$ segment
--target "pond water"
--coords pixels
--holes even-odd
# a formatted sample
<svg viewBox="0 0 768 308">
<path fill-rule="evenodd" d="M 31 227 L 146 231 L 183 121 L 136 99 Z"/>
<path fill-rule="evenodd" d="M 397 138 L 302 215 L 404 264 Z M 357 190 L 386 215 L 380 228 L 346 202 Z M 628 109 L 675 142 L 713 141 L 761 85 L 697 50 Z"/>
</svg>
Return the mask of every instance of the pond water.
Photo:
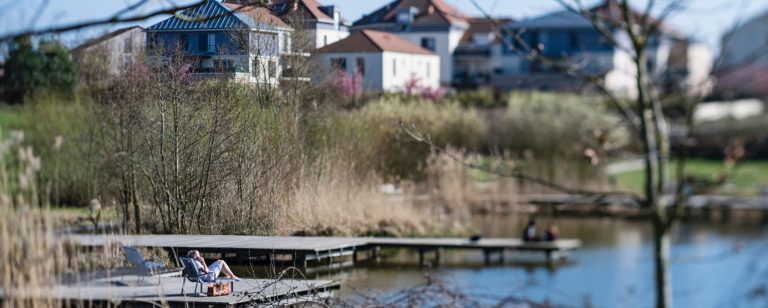
<svg viewBox="0 0 768 308">
<path fill-rule="evenodd" d="M 581 239 L 584 247 L 572 253 L 566 261 L 547 266 L 542 253 L 509 253 L 505 264 L 484 266 L 482 253 L 478 251 L 445 251 L 439 266 L 427 269 L 417 266 L 419 255 L 410 251 L 383 251 L 383 260 L 359 262 L 351 267 L 323 273 L 309 274 L 308 278 L 341 280 L 343 286 L 337 296 L 347 299 L 353 299 L 362 295 L 385 298 L 401 290 L 424 284 L 427 274 L 466 294 L 486 298 L 500 298 L 508 296 L 571 306 L 618 307 L 650 307 L 654 305 L 654 286 L 651 229 L 647 222 L 605 218 L 557 218 L 545 217 L 538 220 L 539 227 L 554 221 L 560 227 L 562 237 Z M 768 228 L 764 225 L 731 223 L 723 224 L 681 222 L 673 230 L 672 266 L 673 304 L 678 307 L 768 307 Z M 474 218 L 473 224 L 487 237 L 518 237 L 527 219 L 523 217 L 486 216 Z"/>
</svg>

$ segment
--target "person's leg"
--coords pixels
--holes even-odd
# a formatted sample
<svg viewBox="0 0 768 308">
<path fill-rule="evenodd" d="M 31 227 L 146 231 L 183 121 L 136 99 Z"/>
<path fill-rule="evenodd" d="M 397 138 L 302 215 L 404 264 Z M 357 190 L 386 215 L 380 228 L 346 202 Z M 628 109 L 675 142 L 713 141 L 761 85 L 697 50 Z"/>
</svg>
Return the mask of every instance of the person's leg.
<svg viewBox="0 0 768 308">
<path fill-rule="evenodd" d="M 208 267 L 208 272 L 210 276 L 214 279 L 216 279 L 220 274 L 222 270 L 222 262 L 224 261 L 219 260 L 212 262 Z"/>
<path fill-rule="evenodd" d="M 222 264 L 222 271 L 226 276 L 227 278 L 234 279 L 239 279 L 231 270 L 226 262 L 222 260 L 221 262 Z"/>
</svg>

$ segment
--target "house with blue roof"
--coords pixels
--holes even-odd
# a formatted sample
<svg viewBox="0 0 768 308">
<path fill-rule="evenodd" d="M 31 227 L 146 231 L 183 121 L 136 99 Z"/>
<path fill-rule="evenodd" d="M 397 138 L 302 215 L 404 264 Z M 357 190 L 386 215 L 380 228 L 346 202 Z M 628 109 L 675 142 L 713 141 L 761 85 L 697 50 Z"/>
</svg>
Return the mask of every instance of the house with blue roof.
<svg viewBox="0 0 768 308">
<path fill-rule="evenodd" d="M 176 57 L 190 62 L 195 76 L 202 78 L 214 78 L 225 77 L 252 83 L 276 85 L 282 79 L 283 55 L 290 54 L 292 28 L 267 7 L 258 5 L 246 5 L 210 0 L 202 5 L 178 12 L 173 16 L 145 29 L 147 40 L 147 53 L 149 61 L 152 65 L 161 65 Z"/>
<path fill-rule="evenodd" d="M 631 58 L 629 37 L 622 31 L 611 29 L 611 39 L 606 38 L 606 34 L 597 30 L 591 21 L 577 12 L 566 9 L 523 20 L 510 21 L 502 26 L 501 35 L 492 40 L 467 40 L 462 42 L 455 55 L 456 76 L 463 80 L 479 80 L 478 84 L 491 84 L 494 88 L 505 91 L 516 89 L 558 91 L 580 91 L 588 87 L 589 83 L 579 78 L 564 78 L 564 72 L 559 68 L 540 63 L 529 58 L 527 50 L 531 48 L 540 50 L 541 54 L 547 58 L 576 67 L 584 74 L 600 78 L 608 90 L 618 96 L 636 97 L 635 81 L 636 71 Z M 657 24 L 657 35 L 651 37 L 646 51 L 648 71 L 657 82 L 665 87 L 675 87 L 684 84 L 690 88 L 706 83 L 711 61 L 711 57 L 706 48 L 671 28 L 666 24 L 651 17 L 650 21 Z M 621 11 L 617 0 L 607 0 L 589 9 L 590 13 L 610 23 L 621 22 Z M 644 14 L 632 9 L 630 14 Z"/>
</svg>

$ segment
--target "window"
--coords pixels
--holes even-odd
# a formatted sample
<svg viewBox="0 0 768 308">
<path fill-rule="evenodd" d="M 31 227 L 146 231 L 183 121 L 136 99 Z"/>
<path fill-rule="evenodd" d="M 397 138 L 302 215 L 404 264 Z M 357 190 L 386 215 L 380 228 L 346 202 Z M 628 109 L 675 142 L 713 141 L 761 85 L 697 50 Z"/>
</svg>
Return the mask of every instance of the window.
<svg viewBox="0 0 768 308">
<path fill-rule="evenodd" d="M 345 58 L 331 58 L 331 67 L 335 69 L 342 70 L 346 70 L 347 67 Z"/>
<path fill-rule="evenodd" d="M 570 32 L 569 35 L 569 47 L 572 49 L 570 50 L 575 50 L 579 48 L 578 36 L 577 32 Z"/>
<path fill-rule="evenodd" d="M 357 57 L 359 58 L 356 58 L 356 63 L 357 71 L 361 76 L 365 76 L 365 59 L 361 57 Z"/>
<path fill-rule="evenodd" d="M 155 33 L 149 33 L 148 36 L 148 41 L 149 49 L 152 50 L 156 49 L 158 46 L 158 41 L 157 34 Z"/>
<path fill-rule="evenodd" d="M 208 47 L 207 51 L 212 52 L 216 50 L 216 38 L 214 33 L 209 33 L 207 39 L 208 43 Z"/>
<path fill-rule="evenodd" d="M 421 47 L 433 51 L 435 51 L 436 47 L 436 43 L 434 38 L 428 37 L 423 37 L 425 38 L 421 38 Z"/>
<path fill-rule="evenodd" d="M 327 46 L 328 44 L 328 39 L 327 35 L 324 35 L 323 38 L 323 46 Z"/>
<path fill-rule="evenodd" d="M 243 31 L 239 31 L 232 35 L 235 42 L 234 42 L 237 47 L 238 51 L 242 53 L 247 53 L 249 49 L 250 46 L 249 33 Z"/>
<path fill-rule="evenodd" d="M 133 43 L 131 38 L 126 38 L 124 41 L 124 53 L 127 54 L 131 54 L 132 52 Z"/>
<path fill-rule="evenodd" d="M 198 51 L 203 52 L 209 51 L 208 50 L 208 46 L 207 42 L 208 38 L 207 34 L 203 33 L 202 33 L 198 35 Z"/>
<path fill-rule="evenodd" d="M 276 60 L 271 60 L 269 61 L 268 72 L 268 76 L 270 77 L 277 78 L 278 69 Z"/>
<path fill-rule="evenodd" d="M 188 47 L 189 39 L 187 34 L 181 34 L 179 40 L 179 47 L 181 51 L 188 51 Z"/>
<path fill-rule="evenodd" d="M 260 67 L 259 63 L 260 63 L 258 58 L 256 56 L 253 60 L 253 64 L 252 75 L 254 77 L 259 77 L 259 71 Z"/>
<path fill-rule="evenodd" d="M 233 66 L 233 61 L 229 59 L 216 59 L 218 60 L 214 60 L 214 70 L 218 72 L 230 72 Z"/>
<path fill-rule="evenodd" d="M 397 74 L 397 60 L 395 59 L 394 58 L 392 62 L 393 76 L 396 76 Z"/>
</svg>

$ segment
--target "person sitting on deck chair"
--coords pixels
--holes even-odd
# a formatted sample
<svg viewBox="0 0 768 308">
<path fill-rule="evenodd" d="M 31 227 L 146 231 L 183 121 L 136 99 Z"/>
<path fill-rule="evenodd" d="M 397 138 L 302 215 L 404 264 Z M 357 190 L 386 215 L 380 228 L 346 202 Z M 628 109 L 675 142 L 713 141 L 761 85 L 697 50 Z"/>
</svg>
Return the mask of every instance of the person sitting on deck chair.
<svg viewBox="0 0 768 308">
<path fill-rule="evenodd" d="M 556 241 L 559 236 L 559 231 L 558 227 L 554 224 L 550 224 L 542 239 L 544 241 Z"/>
<path fill-rule="evenodd" d="M 192 259 L 195 265 L 198 269 L 203 275 L 210 275 L 210 279 L 206 279 L 212 281 L 213 281 L 223 272 L 227 279 L 231 279 L 236 281 L 240 281 L 240 277 L 236 277 L 224 260 L 219 260 L 215 261 L 208 267 L 204 259 L 197 250 L 192 250 L 188 252 L 187 256 Z"/>
<path fill-rule="evenodd" d="M 539 239 L 536 235 L 536 224 L 534 219 L 531 219 L 526 227 L 523 232 L 522 238 L 524 242 L 533 241 L 538 241 Z"/>
</svg>

